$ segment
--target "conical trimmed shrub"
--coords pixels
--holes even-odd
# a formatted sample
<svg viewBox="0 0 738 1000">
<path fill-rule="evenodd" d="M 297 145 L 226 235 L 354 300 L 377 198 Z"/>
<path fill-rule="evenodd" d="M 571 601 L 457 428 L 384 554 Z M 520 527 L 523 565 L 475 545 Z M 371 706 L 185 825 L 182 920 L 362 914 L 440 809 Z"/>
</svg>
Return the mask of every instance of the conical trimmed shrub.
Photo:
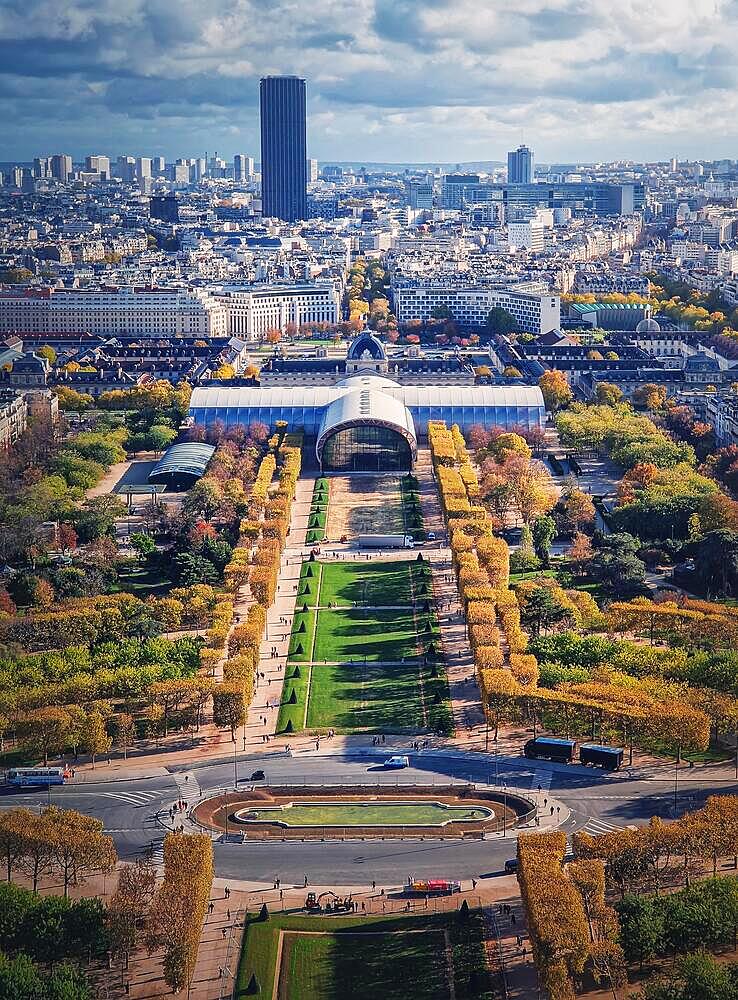
<svg viewBox="0 0 738 1000">
<path fill-rule="evenodd" d="M 289 697 L 287 703 L 293 705 L 297 704 L 297 697 L 296 690 L 293 688 Z"/>
</svg>

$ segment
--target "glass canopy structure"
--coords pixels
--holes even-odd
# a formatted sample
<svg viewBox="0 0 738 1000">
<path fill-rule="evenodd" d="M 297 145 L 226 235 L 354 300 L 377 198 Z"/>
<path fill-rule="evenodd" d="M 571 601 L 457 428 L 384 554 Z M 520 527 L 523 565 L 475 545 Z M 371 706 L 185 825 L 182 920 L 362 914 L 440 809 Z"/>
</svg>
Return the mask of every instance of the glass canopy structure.
<svg viewBox="0 0 738 1000">
<path fill-rule="evenodd" d="M 195 423 L 207 427 L 218 421 L 228 427 L 240 424 L 246 426 L 255 421 L 273 426 L 277 420 L 286 420 L 291 428 L 304 430 L 307 437 L 318 438 L 330 407 L 345 395 L 366 391 L 369 395 L 370 421 L 378 422 L 389 404 L 387 400 L 400 404 L 410 415 L 416 440 L 425 437 L 429 420 L 445 420 L 449 426 L 457 423 L 463 432 L 476 425 L 509 429 L 517 426 L 527 428 L 544 426 L 546 408 L 538 386 L 507 385 L 403 385 L 382 375 L 358 373 L 331 385 L 303 386 L 262 386 L 250 387 L 198 386 L 192 393 L 189 412 Z"/>
</svg>

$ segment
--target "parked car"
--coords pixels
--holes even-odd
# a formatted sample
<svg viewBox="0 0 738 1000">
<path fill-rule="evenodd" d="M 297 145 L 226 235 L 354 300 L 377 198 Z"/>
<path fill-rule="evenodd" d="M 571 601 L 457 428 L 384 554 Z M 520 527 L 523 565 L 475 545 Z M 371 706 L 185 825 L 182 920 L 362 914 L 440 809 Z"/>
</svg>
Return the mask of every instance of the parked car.
<svg viewBox="0 0 738 1000">
<path fill-rule="evenodd" d="M 517 858 L 512 858 L 505 861 L 504 865 L 504 869 L 506 873 L 516 873 L 519 867 L 519 863 Z"/>
</svg>

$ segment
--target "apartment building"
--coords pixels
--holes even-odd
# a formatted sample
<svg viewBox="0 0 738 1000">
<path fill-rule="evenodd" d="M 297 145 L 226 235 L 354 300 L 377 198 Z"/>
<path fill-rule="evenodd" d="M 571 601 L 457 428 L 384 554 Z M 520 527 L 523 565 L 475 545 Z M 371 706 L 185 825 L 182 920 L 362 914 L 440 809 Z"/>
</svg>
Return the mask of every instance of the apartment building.
<svg viewBox="0 0 738 1000">
<path fill-rule="evenodd" d="M 0 389 L 0 449 L 11 447 L 26 429 L 28 416 L 28 408 L 24 394 L 8 389 Z"/>
<path fill-rule="evenodd" d="M 226 310 L 228 334 L 246 340 L 259 340 L 270 329 L 284 330 L 288 324 L 318 323 L 323 322 L 334 324 L 340 321 L 340 291 L 332 281 L 289 285 L 224 286 L 213 293 Z"/>
<path fill-rule="evenodd" d="M 462 327 L 484 327 L 490 309 L 497 307 L 505 308 L 516 320 L 523 331 L 539 335 L 558 328 L 560 324 L 560 297 L 549 292 L 507 287 L 463 286 L 451 284 L 410 283 L 397 284 L 393 289 L 396 315 L 401 324 L 414 319 L 429 320 L 438 307 L 446 307 L 455 321 Z"/>
<path fill-rule="evenodd" d="M 198 289 L 120 286 L 100 288 L 0 290 L 0 333 L 51 333 L 130 334 L 138 336 L 169 336 L 190 335 L 217 336 L 225 334 L 227 327 L 226 309 L 223 304 L 206 291 Z"/>
</svg>

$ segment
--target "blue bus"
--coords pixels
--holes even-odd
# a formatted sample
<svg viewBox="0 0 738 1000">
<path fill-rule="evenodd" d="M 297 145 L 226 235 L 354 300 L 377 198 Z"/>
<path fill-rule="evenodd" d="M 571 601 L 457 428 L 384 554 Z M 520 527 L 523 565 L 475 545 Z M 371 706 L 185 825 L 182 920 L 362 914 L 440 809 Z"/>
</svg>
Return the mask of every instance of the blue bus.
<svg viewBox="0 0 738 1000">
<path fill-rule="evenodd" d="M 62 785 L 71 777 L 71 773 L 68 769 L 61 767 L 30 767 L 26 768 L 12 768 L 7 771 L 7 782 L 19 786 L 41 785 L 45 786 L 52 785 Z"/>
</svg>

